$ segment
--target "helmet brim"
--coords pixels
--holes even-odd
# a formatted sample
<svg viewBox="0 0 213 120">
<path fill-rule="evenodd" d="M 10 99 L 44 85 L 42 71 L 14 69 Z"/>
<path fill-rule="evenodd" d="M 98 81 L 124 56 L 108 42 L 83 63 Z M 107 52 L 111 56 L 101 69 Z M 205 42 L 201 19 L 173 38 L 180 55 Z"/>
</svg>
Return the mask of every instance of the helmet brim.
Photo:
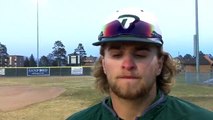
<svg viewBox="0 0 213 120">
<path fill-rule="evenodd" d="M 136 37 L 124 36 L 120 36 L 118 37 L 106 38 L 102 38 L 101 41 L 96 42 L 91 45 L 98 46 L 99 46 L 105 43 L 114 42 L 138 42 L 152 44 L 159 46 L 163 46 L 161 45 L 164 43 L 160 42 L 159 38 L 144 38 Z"/>
</svg>

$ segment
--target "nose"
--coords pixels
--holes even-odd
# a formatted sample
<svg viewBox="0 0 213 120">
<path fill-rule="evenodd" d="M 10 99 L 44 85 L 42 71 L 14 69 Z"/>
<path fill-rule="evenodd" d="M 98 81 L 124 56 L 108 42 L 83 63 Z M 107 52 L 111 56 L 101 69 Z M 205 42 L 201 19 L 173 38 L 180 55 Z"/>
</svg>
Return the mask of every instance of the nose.
<svg viewBox="0 0 213 120">
<path fill-rule="evenodd" d="M 123 59 L 122 64 L 122 68 L 127 70 L 131 70 L 136 68 L 136 65 L 134 59 L 131 55 L 127 55 L 129 56 L 125 56 Z"/>
</svg>

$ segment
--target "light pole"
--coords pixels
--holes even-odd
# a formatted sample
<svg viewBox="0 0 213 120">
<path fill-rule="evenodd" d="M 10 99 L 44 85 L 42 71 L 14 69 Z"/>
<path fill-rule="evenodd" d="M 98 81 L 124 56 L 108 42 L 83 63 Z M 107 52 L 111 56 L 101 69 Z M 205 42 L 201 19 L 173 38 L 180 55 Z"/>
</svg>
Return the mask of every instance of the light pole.
<svg viewBox="0 0 213 120">
<path fill-rule="evenodd" d="M 195 0 L 195 11 L 196 21 L 195 19 L 196 25 L 195 24 L 196 28 L 196 37 L 195 35 L 196 41 L 196 68 L 197 80 L 199 80 L 199 74 L 200 70 L 199 65 L 199 28 L 198 23 L 199 25 L 198 20 L 198 0 Z"/>
<path fill-rule="evenodd" d="M 37 0 L 37 67 L 39 67 L 39 0 Z"/>
</svg>

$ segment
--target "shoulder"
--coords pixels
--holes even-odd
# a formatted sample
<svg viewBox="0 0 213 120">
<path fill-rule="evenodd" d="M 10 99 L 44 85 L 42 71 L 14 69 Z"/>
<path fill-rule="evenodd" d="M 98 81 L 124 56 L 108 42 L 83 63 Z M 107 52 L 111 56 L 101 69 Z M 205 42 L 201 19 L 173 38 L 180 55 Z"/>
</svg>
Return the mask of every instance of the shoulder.
<svg viewBox="0 0 213 120">
<path fill-rule="evenodd" d="M 170 96 L 168 96 L 168 103 L 167 105 L 168 109 L 174 110 L 176 114 L 188 115 L 187 116 L 187 117 L 192 119 L 193 117 L 195 120 L 199 118 L 200 119 L 201 119 L 205 120 L 210 118 L 213 119 L 213 112 L 203 108 L 199 106 L 187 101 L 176 97 Z"/>
<path fill-rule="evenodd" d="M 101 106 L 102 106 L 100 102 L 99 104 L 97 104 L 88 108 L 83 110 L 76 113 L 75 113 L 66 119 L 67 120 L 94 120 L 99 116 L 97 115 L 101 113 Z"/>
</svg>

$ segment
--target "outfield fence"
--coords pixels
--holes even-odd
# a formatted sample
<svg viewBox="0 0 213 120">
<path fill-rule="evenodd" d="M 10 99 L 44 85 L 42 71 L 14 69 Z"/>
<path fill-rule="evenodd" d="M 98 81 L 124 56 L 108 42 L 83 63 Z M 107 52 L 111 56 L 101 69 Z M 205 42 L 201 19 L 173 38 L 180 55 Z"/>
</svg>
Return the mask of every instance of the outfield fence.
<svg viewBox="0 0 213 120">
<path fill-rule="evenodd" d="M 213 72 L 202 72 L 198 73 L 194 72 L 185 72 L 184 74 L 185 78 L 184 78 L 186 83 L 191 83 L 189 84 L 198 83 L 204 83 L 213 84 Z"/>
<path fill-rule="evenodd" d="M 10 77 L 14 77 L 33 76 L 90 76 L 92 72 L 92 66 L 65 66 L 63 67 L 10 67 L 0 68 L 0 78 L 1 76 Z M 197 74 L 196 72 L 186 72 L 181 75 L 182 76 L 183 74 L 184 78 L 183 78 L 185 82 L 190 84 L 203 83 L 213 84 L 213 72 L 201 72 Z"/>
<path fill-rule="evenodd" d="M 0 76 L 9 76 L 7 77 L 18 76 L 22 77 L 25 76 L 80 76 L 87 76 L 91 75 L 92 70 L 92 66 L 73 66 L 75 67 L 69 66 L 65 66 L 63 67 L 10 67 L 0 68 Z"/>
</svg>

